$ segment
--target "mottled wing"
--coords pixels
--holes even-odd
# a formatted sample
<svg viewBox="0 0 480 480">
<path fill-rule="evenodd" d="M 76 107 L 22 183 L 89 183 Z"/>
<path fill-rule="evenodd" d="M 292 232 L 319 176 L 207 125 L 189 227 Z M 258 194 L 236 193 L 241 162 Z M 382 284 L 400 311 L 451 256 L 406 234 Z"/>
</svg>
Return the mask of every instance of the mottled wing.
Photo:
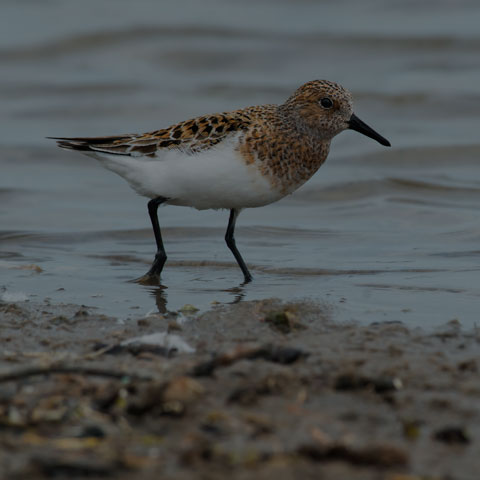
<svg viewBox="0 0 480 480">
<path fill-rule="evenodd" d="M 55 139 L 60 147 L 74 150 L 95 152 L 109 154 L 155 157 L 160 150 L 176 148 L 190 154 L 213 147 L 233 133 L 247 129 L 250 122 L 250 117 L 244 110 L 217 114 L 195 118 L 172 126 L 168 128 L 143 134 L 134 134 L 104 137 L 86 137 L 64 138 L 48 137 Z"/>
</svg>

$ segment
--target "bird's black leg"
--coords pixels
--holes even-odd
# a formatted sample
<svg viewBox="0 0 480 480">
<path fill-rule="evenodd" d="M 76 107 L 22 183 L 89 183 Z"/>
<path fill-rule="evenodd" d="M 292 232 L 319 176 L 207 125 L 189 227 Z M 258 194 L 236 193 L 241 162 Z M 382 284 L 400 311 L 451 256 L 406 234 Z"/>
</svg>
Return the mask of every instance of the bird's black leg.
<svg viewBox="0 0 480 480">
<path fill-rule="evenodd" d="M 162 271 L 167 258 L 162 239 L 157 212 L 159 206 L 168 199 L 163 197 L 158 197 L 148 201 L 148 210 L 152 225 L 155 237 L 157 248 L 157 250 L 154 261 L 150 269 L 145 276 L 152 278 L 153 277 L 158 278 Z"/>
<path fill-rule="evenodd" d="M 227 245 L 233 254 L 236 260 L 244 275 L 244 279 L 245 283 L 251 282 L 252 277 L 240 253 L 237 248 L 234 236 L 234 232 L 236 220 L 241 210 L 235 209 L 231 209 L 230 212 L 229 221 L 227 229 L 225 236 L 225 240 Z"/>
</svg>

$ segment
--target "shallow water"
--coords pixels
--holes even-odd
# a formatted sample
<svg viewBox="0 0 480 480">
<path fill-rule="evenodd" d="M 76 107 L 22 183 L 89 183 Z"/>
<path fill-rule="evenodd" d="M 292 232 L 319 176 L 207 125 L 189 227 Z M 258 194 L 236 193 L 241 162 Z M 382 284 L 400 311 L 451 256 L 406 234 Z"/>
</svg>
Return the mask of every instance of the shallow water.
<svg viewBox="0 0 480 480">
<path fill-rule="evenodd" d="M 480 6 L 474 1 L 417 3 L 376 1 L 354 2 L 270 1 L 234 3 L 216 1 L 128 2 L 20 2 L 4 1 L 0 23 L 0 104 L 0 296 L 87 304 L 125 320 L 153 311 L 176 310 L 189 303 L 204 311 L 215 302 L 227 303 L 274 296 L 286 299 L 310 298 L 328 305 L 334 319 L 366 321 L 396 321 L 431 327 L 455 318 L 470 326 L 477 322 L 480 309 L 480 145 L 478 138 L 480 63 L 478 58 Z M 311 181 L 292 196 L 271 206 L 244 211 L 237 222 L 237 243 L 256 280 L 242 287 L 242 276 L 223 240 L 228 212 L 199 212 L 177 206 L 159 210 L 169 259 L 162 279 L 163 287 L 146 287 L 130 282 L 145 272 L 155 250 L 144 199 L 139 197 L 120 179 L 87 157 L 57 149 L 45 136 L 99 135 L 152 130 L 192 116 L 259 103 L 282 102 L 297 86 L 313 78 L 335 79 L 354 92 L 357 115 L 393 142 L 389 150 L 352 131 L 335 138 L 328 161 Z"/>
</svg>

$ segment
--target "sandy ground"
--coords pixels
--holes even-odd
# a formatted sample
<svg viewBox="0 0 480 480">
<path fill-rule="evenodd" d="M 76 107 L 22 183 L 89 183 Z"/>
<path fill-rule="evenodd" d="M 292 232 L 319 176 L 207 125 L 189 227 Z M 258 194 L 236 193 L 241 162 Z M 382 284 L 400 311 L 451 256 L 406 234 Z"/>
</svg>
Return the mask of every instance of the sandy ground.
<svg viewBox="0 0 480 480">
<path fill-rule="evenodd" d="M 209 479 L 287 479 L 291 478 L 412 480 L 417 479 L 473 480 L 479 478 L 480 402 L 480 333 L 464 330 L 456 320 L 434 331 L 410 330 L 399 323 L 363 325 L 335 323 L 327 307 L 307 303 L 285 304 L 276 299 L 216 307 L 201 316 L 188 306 L 180 313 L 157 314 L 125 324 L 82 306 L 22 303 L 0 303 L 0 479 L 82 478 Z"/>
</svg>

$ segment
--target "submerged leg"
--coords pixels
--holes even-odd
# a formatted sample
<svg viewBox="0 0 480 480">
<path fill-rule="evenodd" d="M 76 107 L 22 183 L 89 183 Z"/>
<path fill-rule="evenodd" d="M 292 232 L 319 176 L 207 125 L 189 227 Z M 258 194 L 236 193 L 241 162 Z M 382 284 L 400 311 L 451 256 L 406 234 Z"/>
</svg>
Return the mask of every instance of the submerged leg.
<svg viewBox="0 0 480 480">
<path fill-rule="evenodd" d="M 231 209 L 230 212 L 229 221 L 227 229 L 225 236 L 225 240 L 227 245 L 233 254 L 236 260 L 244 275 L 244 279 L 245 283 L 251 282 L 252 277 L 240 253 L 237 248 L 234 236 L 234 232 L 236 220 L 241 210 L 235 209 Z"/>
<path fill-rule="evenodd" d="M 148 210 L 152 225 L 155 237 L 157 248 L 157 250 L 154 261 L 150 269 L 145 276 L 149 277 L 159 277 L 162 271 L 167 258 L 162 239 L 157 212 L 159 206 L 167 200 L 167 198 L 162 197 L 158 197 L 148 202 Z"/>
</svg>

